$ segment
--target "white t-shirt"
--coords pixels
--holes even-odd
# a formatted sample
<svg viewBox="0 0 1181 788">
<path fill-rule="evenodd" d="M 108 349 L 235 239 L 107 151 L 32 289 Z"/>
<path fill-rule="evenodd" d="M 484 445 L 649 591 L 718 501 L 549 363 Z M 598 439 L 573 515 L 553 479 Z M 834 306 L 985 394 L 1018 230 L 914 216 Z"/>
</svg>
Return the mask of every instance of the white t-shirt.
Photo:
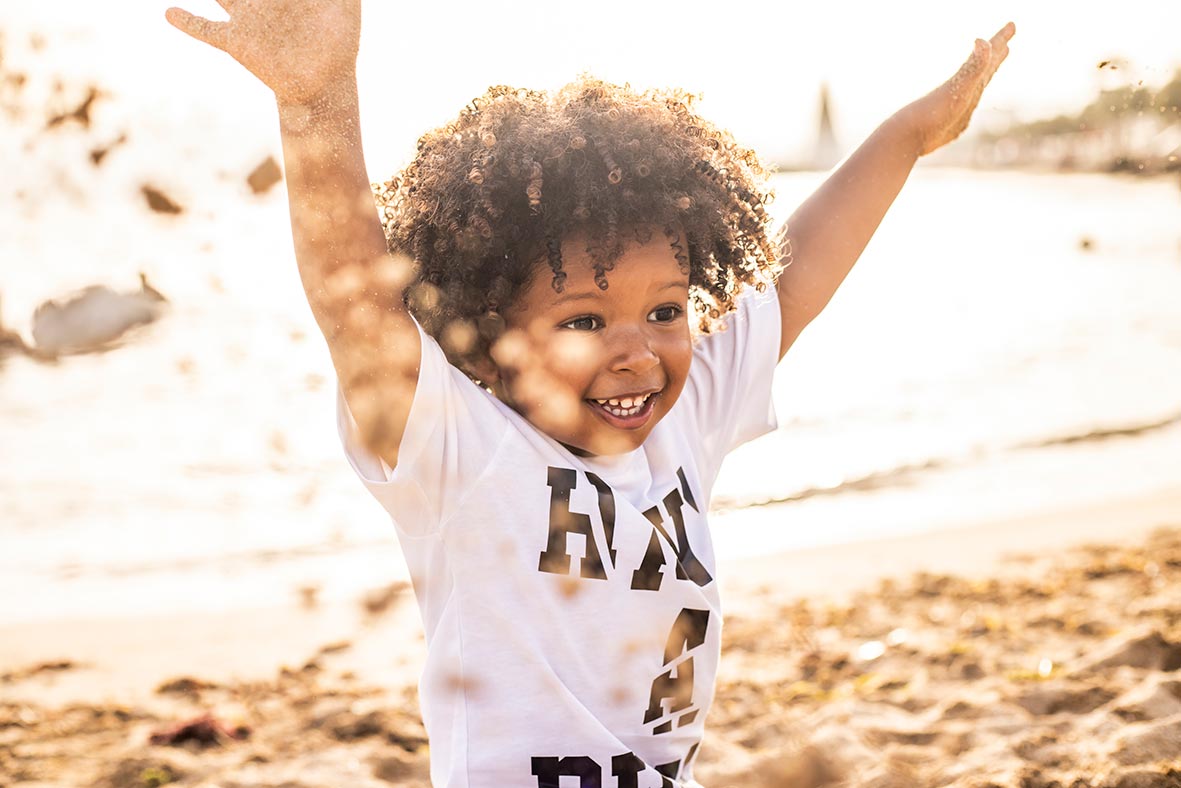
<svg viewBox="0 0 1181 788">
<path fill-rule="evenodd" d="M 695 345 L 689 376 L 680 398 L 639 449 L 623 455 L 578 458 L 450 365 L 436 342 L 423 332 L 421 369 L 396 469 L 363 449 L 342 396 L 338 398 L 338 425 L 352 467 L 395 522 L 424 622 L 429 654 L 418 689 L 430 744 L 432 784 L 452 788 L 639 788 L 695 784 L 691 770 L 714 691 L 722 623 L 713 550 L 706 520 L 710 492 L 725 453 L 776 426 L 770 393 L 780 340 L 780 314 L 773 289 L 743 294 L 726 330 L 701 337 Z"/>
</svg>

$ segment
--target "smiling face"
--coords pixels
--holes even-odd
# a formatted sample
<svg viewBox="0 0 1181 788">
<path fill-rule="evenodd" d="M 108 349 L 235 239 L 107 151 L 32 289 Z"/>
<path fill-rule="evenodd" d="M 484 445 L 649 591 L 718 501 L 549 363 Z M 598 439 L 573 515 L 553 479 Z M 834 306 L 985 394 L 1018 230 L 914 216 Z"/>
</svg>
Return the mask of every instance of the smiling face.
<svg viewBox="0 0 1181 788">
<path fill-rule="evenodd" d="M 492 387 L 499 397 L 548 435 L 580 454 L 614 454 L 638 449 L 657 422 L 669 412 L 684 387 L 693 353 L 687 313 L 689 273 L 682 270 L 667 236 L 655 231 L 649 241 L 631 243 L 607 275 L 609 287 L 603 291 L 594 283 L 594 269 L 583 239 L 573 237 L 562 244 L 563 271 L 567 274 L 561 294 L 552 289 L 552 270 L 543 262 L 515 303 L 503 314 L 506 331 L 493 350 L 498 378 Z"/>
</svg>

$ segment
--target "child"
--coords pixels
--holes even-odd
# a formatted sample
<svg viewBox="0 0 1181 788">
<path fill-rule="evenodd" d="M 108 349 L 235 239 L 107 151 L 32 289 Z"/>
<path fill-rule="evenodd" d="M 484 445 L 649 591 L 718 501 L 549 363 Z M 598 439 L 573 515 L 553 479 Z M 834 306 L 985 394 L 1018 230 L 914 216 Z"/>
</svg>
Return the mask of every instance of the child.
<svg viewBox="0 0 1181 788">
<path fill-rule="evenodd" d="M 231 19 L 217 24 L 171 8 L 166 18 L 181 30 L 234 56 L 274 90 L 278 104 L 297 262 L 311 308 L 326 338 L 340 382 L 339 422 L 350 463 L 395 521 L 425 624 L 429 653 L 419 689 L 431 748 L 431 781 L 438 786 L 689 786 L 717 671 L 721 626 L 715 563 L 706 523 L 710 489 L 726 452 L 775 426 L 769 395 L 773 369 L 803 328 L 820 312 L 850 269 L 919 157 L 958 136 L 1007 50 L 1011 24 L 977 47 L 953 79 L 888 119 L 795 214 L 777 245 L 768 239 L 762 171 L 753 154 L 692 112 L 688 96 L 675 92 L 644 95 L 584 77 L 553 96 L 498 86 L 470 105 L 453 124 L 422 137 L 415 160 L 378 195 L 387 231 L 376 218 L 359 136 L 355 65 L 360 29 L 360 0 L 219 0 Z"/>
</svg>

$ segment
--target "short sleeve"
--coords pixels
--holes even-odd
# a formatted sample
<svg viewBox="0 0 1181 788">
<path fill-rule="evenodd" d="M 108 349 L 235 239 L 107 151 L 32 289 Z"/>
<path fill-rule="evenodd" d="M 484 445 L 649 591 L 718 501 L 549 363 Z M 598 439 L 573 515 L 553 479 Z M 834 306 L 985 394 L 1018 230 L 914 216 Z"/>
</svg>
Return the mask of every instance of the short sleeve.
<svg viewBox="0 0 1181 788">
<path fill-rule="evenodd" d="M 422 357 L 414 398 L 399 449 L 398 462 L 394 469 L 364 446 L 340 387 L 337 396 L 337 426 L 348 462 L 369 491 L 390 514 L 399 530 L 409 535 L 425 535 L 441 527 L 491 463 L 510 423 L 497 400 L 449 363 L 437 342 L 415 323 L 421 338 Z"/>
<path fill-rule="evenodd" d="M 778 425 L 771 395 L 773 374 L 779 360 L 781 319 L 777 296 L 773 287 L 769 287 L 764 293 L 748 287 L 738 298 L 736 310 L 723 318 L 724 327 L 699 338 L 696 343 L 690 373 L 682 399 L 688 411 L 684 416 L 696 430 L 703 452 L 703 458 L 714 468 L 718 467 L 725 455 L 740 445 L 775 429 Z"/>
</svg>

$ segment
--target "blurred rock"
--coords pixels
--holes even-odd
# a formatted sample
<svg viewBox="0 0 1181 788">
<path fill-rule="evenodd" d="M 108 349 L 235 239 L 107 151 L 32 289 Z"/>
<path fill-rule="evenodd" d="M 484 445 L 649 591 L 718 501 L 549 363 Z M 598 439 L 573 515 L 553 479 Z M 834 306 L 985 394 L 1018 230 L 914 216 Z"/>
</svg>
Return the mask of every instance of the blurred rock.
<svg viewBox="0 0 1181 788">
<path fill-rule="evenodd" d="M 152 323 L 160 317 L 167 302 L 166 298 L 147 282 L 145 274 L 140 273 L 141 287 L 139 291 L 118 293 L 104 286 L 90 286 L 63 303 L 51 300 L 43 303 L 34 312 L 32 334 L 38 353 L 52 356 L 107 350 L 132 327 Z"/>
<path fill-rule="evenodd" d="M 179 214 L 183 212 L 183 207 L 176 203 L 161 191 L 153 186 L 145 184 L 141 187 L 141 191 L 148 203 L 150 209 L 155 212 L 173 215 Z"/>
<path fill-rule="evenodd" d="M 185 676 L 169 680 L 160 684 L 156 689 L 156 694 L 194 694 L 203 690 L 214 689 L 220 685 L 191 677 Z"/>
<path fill-rule="evenodd" d="M 90 158 L 93 165 L 97 167 L 101 165 L 108 153 L 120 145 L 126 142 L 127 138 L 126 132 L 122 134 L 107 145 L 93 148 L 90 152 Z"/>
<path fill-rule="evenodd" d="M 247 176 L 247 182 L 254 194 L 263 194 L 282 180 L 282 173 L 278 164 L 273 156 L 269 156 Z"/>
<path fill-rule="evenodd" d="M 1132 722 L 1161 719 L 1181 714 L 1181 681 L 1154 681 L 1150 680 L 1121 696 L 1112 711 L 1117 716 L 1127 721 Z"/>
<path fill-rule="evenodd" d="M 1104 669 L 1125 666 L 1147 670 L 1174 671 L 1181 667 L 1181 644 L 1168 641 L 1159 631 L 1153 630 L 1129 635 L 1119 639 L 1115 639 L 1100 647 L 1099 651 L 1084 660 L 1076 672 Z"/>
<path fill-rule="evenodd" d="M 152 732 L 149 738 L 150 743 L 156 745 L 178 746 L 192 741 L 201 747 L 218 746 L 234 740 L 241 740 L 250 737 L 251 729 L 243 724 L 226 723 L 209 714 L 204 714 L 173 726 Z"/>
<path fill-rule="evenodd" d="M 103 94 L 96 86 L 90 85 L 87 94 L 80 104 L 73 109 L 66 112 L 51 116 L 47 122 L 46 129 L 52 129 L 68 122 L 77 122 L 85 129 L 89 129 L 91 120 L 90 114 L 93 104 Z"/>
<path fill-rule="evenodd" d="M 1099 686 L 1082 687 L 1072 686 L 1046 686 L 1028 691 L 1013 701 L 1033 715 L 1040 716 L 1062 713 L 1087 713 L 1103 705 L 1114 698 L 1117 693 Z"/>
<path fill-rule="evenodd" d="M 386 586 L 372 590 L 365 595 L 362 601 L 362 605 L 366 613 L 370 615 L 378 615 L 388 610 L 391 606 L 409 588 L 405 582 L 396 582 Z"/>
<path fill-rule="evenodd" d="M 1114 760 L 1123 765 L 1150 764 L 1162 761 L 1175 761 L 1181 754 L 1181 715 L 1161 721 L 1129 725 L 1127 731 L 1117 738 L 1112 753 Z"/>
</svg>

